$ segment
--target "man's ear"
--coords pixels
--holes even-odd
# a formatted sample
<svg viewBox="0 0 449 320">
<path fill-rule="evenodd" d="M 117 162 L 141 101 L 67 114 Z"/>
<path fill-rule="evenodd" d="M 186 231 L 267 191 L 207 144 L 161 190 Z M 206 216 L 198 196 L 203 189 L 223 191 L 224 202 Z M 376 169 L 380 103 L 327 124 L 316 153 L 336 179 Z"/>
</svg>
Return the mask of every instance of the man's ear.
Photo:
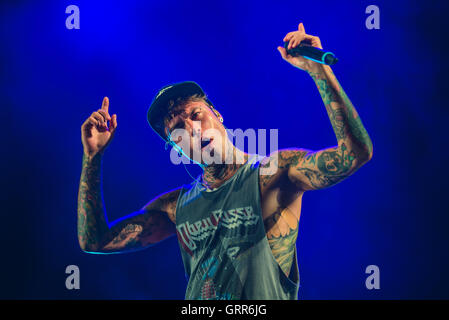
<svg viewBox="0 0 449 320">
<path fill-rule="evenodd" d="M 213 107 L 211 108 L 214 113 L 217 117 L 222 124 L 223 122 L 223 118 L 221 114 L 214 108 L 216 107 Z"/>
</svg>

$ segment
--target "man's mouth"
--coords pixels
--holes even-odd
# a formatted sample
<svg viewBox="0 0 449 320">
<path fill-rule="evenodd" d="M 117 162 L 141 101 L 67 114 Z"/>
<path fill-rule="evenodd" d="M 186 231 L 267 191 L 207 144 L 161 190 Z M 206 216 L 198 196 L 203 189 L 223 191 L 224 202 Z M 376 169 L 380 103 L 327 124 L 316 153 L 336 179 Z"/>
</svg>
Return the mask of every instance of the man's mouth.
<svg viewBox="0 0 449 320">
<path fill-rule="evenodd" d="M 202 137 L 201 146 L 201 150 L 202 150 L 208 146 L 211 142 L 214 139 L 204 137 L 203 139 Z"/>
</svg>

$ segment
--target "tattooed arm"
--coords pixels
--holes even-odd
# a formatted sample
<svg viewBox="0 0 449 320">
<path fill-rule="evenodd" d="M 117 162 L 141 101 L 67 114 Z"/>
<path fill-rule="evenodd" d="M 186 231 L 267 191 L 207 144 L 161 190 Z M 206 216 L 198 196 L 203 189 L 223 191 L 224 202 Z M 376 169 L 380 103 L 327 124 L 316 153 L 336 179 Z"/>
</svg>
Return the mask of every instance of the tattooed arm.
<svg viewBox="0 0 449 320">
<path fill-rule="evenodd" d="M 359 117 L 357 112 L 344 91 L 329 66 L 320 66 L 317 72 L 308 72 L 311 76 L 318 88 L 332 125 L 334 132 L 336 136 L 338 145 L 333 147 L 322 150 L 316 152 L 302 149 L 285 151 L 282 156 L 287 162 L 289 178 L 304 190 L 314 190 L 329 187 L 341 181 L 355 172 L 355 171 L 372 158 L 373 150 L 372 143 Z"/>
<path fill-rule="evenodd" d="M 158 242 L 174 234 L 175 230 L 175 208 L 180 189 L 176 189 L 162 195 L 151 201 L 140 210 L 120 219 L 109 227 L 106 221 L 101 189 L 101 164 L 102 158 L 100 154 L 90 157 L 84 153 L 78 198 L 78 238 L 81 249 L 86 252 L 115 253 L 137 250 Z"/>
<path fill-rule="evenodd" d="M 291 274 L 296 252 L 296 243 L 303 191 L 320 189 L 329 187 L 341 181 L 353 173 L 372 157 L 372 143 L 355 109 L 351 103 L 329 67 L 301 57 L 291 57 L 282 46 L 278 48 L 282 58 L 297 68 L 307 71 L 318 87 L 337 139 L 337 146 L 318 151 L 314 151 L 303 149 L 292 149 L 278 150 L 262 160 L 260 169 L 260 188 L 262 199 L 262 210 L 267 238 L 274 257 L 285 274 L 296 282 L 298 274 Z M 298 31 L 290 32 L 285 36 L 284 41 L 289 41 L 288 49 L 296 46 L 304 41 L 315 47 L 322 48 L 319 38 L 306 34 L 303 24 L 299 23 Z"/>
<path fill-rule="evenodd" d="M 337 139 L 338 145 L 325 149 L 317 151 L 302 149 L 290 149 L 280 150 L 270 155 L 270 162 L 274 162 L 280 170 L 287 170 L 289 179 L 301 190 L 314 190 L 326 188 L 334 185 L 351 175 L 359 168 L 372 158 L 373 150 L 372 143 L 354 107 L 337 80 L 329 66 L 323 66 L 315 72 L 309 72 L 318 88 Z M 262 176 L 262 182 L 268 183 L 270 176 Z"/>
<path fill-rule="evenodd" d="M 373 148 L 371 140 L 363 125 L 357 112 L 336 78 L 330 66 L 320 64 L 302 57 L 291 57 L 284 48 L 278 47 L 283 59 L 298 68 L 306 71 L 313 79 L 318 89 L 330 119 L 337 141 L 337 146 L 318 151 L 299 149 L 284 150 L 272 155 L 271 159 L 278 157 L 278 168 L 288 170 L 289 179 L 303 190 L 314 190 L 329 187 L 341 181 L 350 175 L 372 158 Z M 288 48 L 294 47 L 302 43 L 308 43 L 312 46 L 322 49 L 321 42 L 318 37 L 306 34 L 303 24 L 299 23 L 298 31 L 288 33 L 284 39 L 289 42 Z"/>
<path fill-rule="evenodd" d="M 106 220 L 101 188 L 101 168 L 102 156 L 114 137 L 117 127 L 117 114 L 109 115 L 109 99 L 104 97 L 101 108 L 91 114 L 81 126 L 81 136 L 83 147 L 83 158 L 78 197 L 78 238 L 81 249 L 88 252 L 114 253 L 140 249 L 164 239 L 174 234 L 175 212 L 177 198 L 180 189 L 176 189 L 162 195 L 151 201 L 142 209 L 109 225 Z"/>
<path fill-rule="evenodd" d="M 260 181 L 261 193 L 264 198 L 270 199 L 270 190 L 280 190 L 278 194 L 274 191 L 273 201 L 266 200 L 265 208 L 264 221 L 268 241 L 274 257 L 285 274 L 289 277 L 296 250 L 295 245 L 297 237 L 300 207 L 300 199 L 302 191 L 322 189 L 336 184 L 352 174 L 372 157 L 372 143 L 358 116 L 356 111 L 330 69 L 325 68 L 320 72 L 310 73 L 318 88 L 326 108 L 339 145 L 319 151 L 313 151 L 302 149 L 294 149 L 278 150 L 262 161 L 262 168 L 278 168 L 275 174 L 260 174 Z M 275 183 L 287 180 L 290 184 Z M 283 175 L 289 179 L 282 179 Z"/>
<path fill-rule="evenodd" d="M 175 233 L 175 208 L 180 189 L 176 189 L 161 195 L 151 201 L 140 210 L 120 219 L 109 226 L 106 221 L 101 189 L 101 156 L 97 155 L 92 158 L 84 154 L 83 159 L 83 167 L 80 182 L 78 200 L 78 238 L 81 249 L 88 252 L 115 253 L 140 249 L 163 240 Z"/>
</svg>

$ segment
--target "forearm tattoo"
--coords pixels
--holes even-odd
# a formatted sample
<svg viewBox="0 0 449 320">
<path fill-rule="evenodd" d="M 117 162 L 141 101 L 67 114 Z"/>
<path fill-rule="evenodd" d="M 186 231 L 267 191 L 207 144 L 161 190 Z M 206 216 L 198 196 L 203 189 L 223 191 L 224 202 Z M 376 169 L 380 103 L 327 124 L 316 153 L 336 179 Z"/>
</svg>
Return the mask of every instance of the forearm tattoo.
<svg viewBox="0 0 449 320">
<path fill-rule="evenodd" d="M 97 250 L 101 244 L 102 236 L 107 232 L 108 228 L 105 218 L 101 193 L 101 156 L 96 156 L 90 159 L 85 155 L 83 155 L 82 170 L 80 181 L 78 197 L 78 237 L 81 247 L 87 250 Z"/>
<path fill-rule="evenodd" d="M 101 159 L 99 156 L 89 159 L 83 155 L 83 163 L 79 189 L 78 202 L 78 236 L 80 245 L 83 250 L 87 251 L 107 253 L 125 251 L 129 249 L 138 249 L 159 241 L 174 233 L 175 213 L 176 201 L 179 194 L 179 189 L 164 194 L 152 201 L 139 211 L 131 214 L 129 217 L 125 217 L 116 222 L 112 222 L 110 227 L 106 221 L 101 189 Z"/>
<path fill-rule="evenodd" d="M 338 81 L 330 70 L 328 73 L 309 73 L 316 84 L 325 106 L 338 142 L 346 141 L 348 144 L 352 144 L 368 154 L 372 154 L 372 143 L 366 130 L 365 129 L 357 112 L 349 99 Z"/>
<path fill-rule="evenodd" d="M 282 174 L 288 174 L 289 181 L 296 184 L 297 190 L 314 190 L 326 188 L 335 185 L 350 175 L 372 156 L 372 143 L 354 107 L 329 68 L 328 72 L 310 73 L 317 86 L 329 117 L 338 142 L 337 146 L 317 151 L 302 149 L 288 149 L 280 150 L 261 161 L 261 167 L 277 166 L 279 174 L 275 175 L 260 175 L 260 185 L 262 193 L 270 189 L 273 182 Z M 267 238 L 273 254 L 284 272 L 288 277 L 295 255 L 299 218 L 299 209 L 297 215 L 284 204 L 279 203 L 276 211 L 268 215 L 264 222 Z"/>
</svg>

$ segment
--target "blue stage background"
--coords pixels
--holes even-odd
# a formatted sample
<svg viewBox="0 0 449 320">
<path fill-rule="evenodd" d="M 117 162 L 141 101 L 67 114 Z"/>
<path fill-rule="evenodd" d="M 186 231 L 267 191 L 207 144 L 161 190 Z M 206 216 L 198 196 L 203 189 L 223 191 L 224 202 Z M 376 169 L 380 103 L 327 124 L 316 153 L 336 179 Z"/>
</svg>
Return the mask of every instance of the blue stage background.
<svg viewBox="0 0 449 320">
<path fill-rule="evenodd" d="M 442 44 L 447 40 L 448 6 L 443 2 L 375 1 L 131 1 L 121 2 L 76 0 L 72 1 L 3 1 L 1 5 L 0 100 L 2 151 L 0 299 L 183 299 L 186 282 L 176 237 L 143 251 L 118 255 L 89 255 L 79 249 L 76 233 L 76 207 L 82 155 L 80 126 L 91 113 L 100 107 L 103 96 L 110 97 L 110 113 L 117 113 L 118 129 L 114 140 L 105 154 L 103 164 L 104 197 L 108 219 L 112 221 L 137 210 L 157 195 L 191 180 L 183 167 L 173 165 L 162 141 L 147 125 L 146 110 L 157 89 L 171 82 L 193 80 L 200 84 L 221 113 L 228 128 L 279 128 L 279 147 L 326 148 L 337 143 L 318 91 L 310 77 L 282 60 L 276 48 L 287 32 L 295 30 L 299 22 L 303 22 L 307 33 L 319 36 L 324 48 L 332 51 L 341 59 L 333 70 L 358 112 L 373 141 L 374 159 L 347 180 L 329 189 L 305 193 L 297 246 L 301 278 L 300 299 L 449 299 L 448 134 L 448 69 L 443 60 L 449 51 Z M 81 274 L 81 290 L 65 289 L 65 267 L 72 264 L 79 266 Z M 80 7 L 80 30 L 67 30 L 65 9 L 70 3 Z M 380 7 L 380 30 L 367 30 L 365 9 L 370 3 Z M 365 268 L 372 263 L 380 268 L 380 290 L 367 290 Z M 190 166 L 192 174 L 200 172 Z"/>
</svg>

